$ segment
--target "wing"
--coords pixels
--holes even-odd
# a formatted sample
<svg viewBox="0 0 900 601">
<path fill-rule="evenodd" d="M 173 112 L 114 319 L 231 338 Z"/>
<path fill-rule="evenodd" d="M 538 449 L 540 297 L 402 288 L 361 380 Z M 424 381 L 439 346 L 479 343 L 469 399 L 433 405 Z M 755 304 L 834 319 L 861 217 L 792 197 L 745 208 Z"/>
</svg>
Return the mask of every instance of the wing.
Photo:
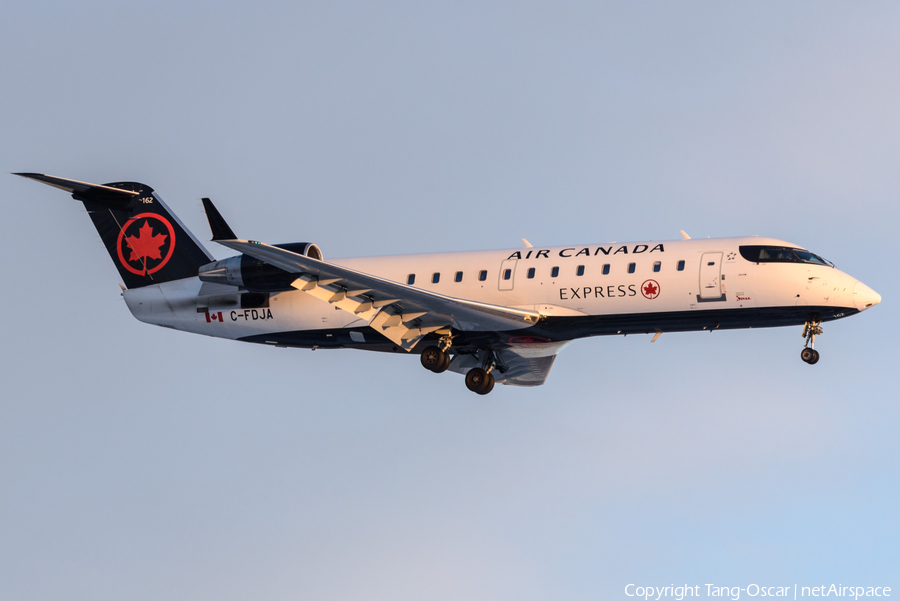
<svg viewBox="0 0 900 601">
<path fill-rule="evenodd" d="M 447 296 L 412 287 L 404 284 L 316 259 L 257 241 L 237 239 L 208 199 L 204 199 L 213 232 L 213 240 L 297 276 L 291 286 L 327 302 L 362 319 L 400 347 L 409 351 L 428 333 L 451 327 L 464 331 L 506 331 L 531 327 L 541 318 L 538 312 L 512 308 Z"/>
<path fill-rule="evenodd" d="M 538 386 L 544 384 L 558 353 L 572 341 L 553 343 L 513 344 L 492 350 L 497 368 L 493 371 L 496 383 L 518 386 Z M 458 354 L 450 364 L 449 370 L 464 374 L 474 367 L 483 367 L 483 354 L 478 354 Z"/>
</svg>

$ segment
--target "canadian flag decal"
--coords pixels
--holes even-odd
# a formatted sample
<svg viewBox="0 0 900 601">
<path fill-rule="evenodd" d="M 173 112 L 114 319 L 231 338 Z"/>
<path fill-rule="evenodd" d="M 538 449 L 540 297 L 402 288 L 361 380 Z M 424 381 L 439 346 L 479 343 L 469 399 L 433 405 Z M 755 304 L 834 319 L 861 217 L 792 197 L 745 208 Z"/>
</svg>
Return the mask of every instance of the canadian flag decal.
<svg viewBox="0 0 900 601">
<path fill-rule="evenodd" d="M 212 313 L 208 312 L 204 315 L 206 315 L 206 320 L 208 323 L 215 322 L 223 322 L 222 312 Z"/>
</svg>

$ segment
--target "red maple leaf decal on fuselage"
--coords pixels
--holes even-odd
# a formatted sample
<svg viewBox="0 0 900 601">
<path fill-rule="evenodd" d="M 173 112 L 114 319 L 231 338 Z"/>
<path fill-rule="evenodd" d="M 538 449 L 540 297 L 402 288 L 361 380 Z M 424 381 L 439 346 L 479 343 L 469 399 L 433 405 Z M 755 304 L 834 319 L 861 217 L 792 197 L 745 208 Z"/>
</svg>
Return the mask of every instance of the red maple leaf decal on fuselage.
<svg viewBox="0 0 900 601">
<path fill-rule="evenodd" d="M 644 291 L 647 296 L 653 296 L 657 293 L 658 289 L 658 288 L 651 283 L 649 283 L 644 287 Z"/>
<path fill-rule="evenodd" d="M 148 219 L 139 229 L 139 236 L 126 236 L 126 242 L 131 252 L 128 261 L 138 261 L 144 259 L 154 259 L 158 260 L 162 259 L 161 248 L 165 243 L 168 236 L 165 234 L 154 234 Z"/>
</svg>

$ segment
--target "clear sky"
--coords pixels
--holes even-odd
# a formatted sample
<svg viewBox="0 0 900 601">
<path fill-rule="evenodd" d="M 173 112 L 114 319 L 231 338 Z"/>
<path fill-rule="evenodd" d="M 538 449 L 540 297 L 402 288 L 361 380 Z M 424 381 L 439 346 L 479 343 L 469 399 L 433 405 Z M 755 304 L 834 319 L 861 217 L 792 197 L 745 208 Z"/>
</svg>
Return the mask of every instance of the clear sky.
<svg viewBox="0 0 900 601">
<path fill-rule="evenodd" d="M 151 184 L 200 238 L 209 237 L 199 198 L 210 195 L 239 235 L 273 242 L 314 241 L 328 257 L 514 247 L 522 236 L 537 245 L 676 238 L 681 228 L 695 237 L 759 234 L 790 240 L 828 258 L 884 296 L 880 307 L 825 327 L 818 366 L 802 364 L 800 328 L 761 330 L 594 339 L 575 342 L 560 355 L 546 385 L 532 390 L 498 386 L 487 398 L 467 392 L 459 375 L 426 373 L 416 357 L 265 348 L 153 328 L 133 320 L 119 295 L 117 274 L 80 204 L 58 190 L 1 174 L 0 507 L 0 598 L 14 600 L 559 600 L 625 599 L 624 585 L 829 585 L 900 586 L 900 465 L 896 232 L 900 210 L 900 7 L 892 2 L 497 3 L 482 1 L 444 3 L 4 2 L 0 11 L 0 172 L 35 171 L 94 182 L 134 180 Z M 220 259 L 232 253 L 209 242 Z"/>
</svg>

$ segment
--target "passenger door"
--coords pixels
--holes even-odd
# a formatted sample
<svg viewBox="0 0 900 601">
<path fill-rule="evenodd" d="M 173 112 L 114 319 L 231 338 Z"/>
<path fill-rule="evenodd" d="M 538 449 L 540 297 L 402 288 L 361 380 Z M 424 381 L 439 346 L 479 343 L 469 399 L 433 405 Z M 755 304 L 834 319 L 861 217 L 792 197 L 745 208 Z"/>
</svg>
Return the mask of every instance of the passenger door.
<svg viewBox="0 0 900 601">
<path fill-rule="evenodd" d="M 721 285 L 721 267 L 723 252 L 709 252 L 703 254 L 701 258 L 699 281 L 700 286 L 699 301 L 716 301 L 725 300 Z"/>
</svg>

